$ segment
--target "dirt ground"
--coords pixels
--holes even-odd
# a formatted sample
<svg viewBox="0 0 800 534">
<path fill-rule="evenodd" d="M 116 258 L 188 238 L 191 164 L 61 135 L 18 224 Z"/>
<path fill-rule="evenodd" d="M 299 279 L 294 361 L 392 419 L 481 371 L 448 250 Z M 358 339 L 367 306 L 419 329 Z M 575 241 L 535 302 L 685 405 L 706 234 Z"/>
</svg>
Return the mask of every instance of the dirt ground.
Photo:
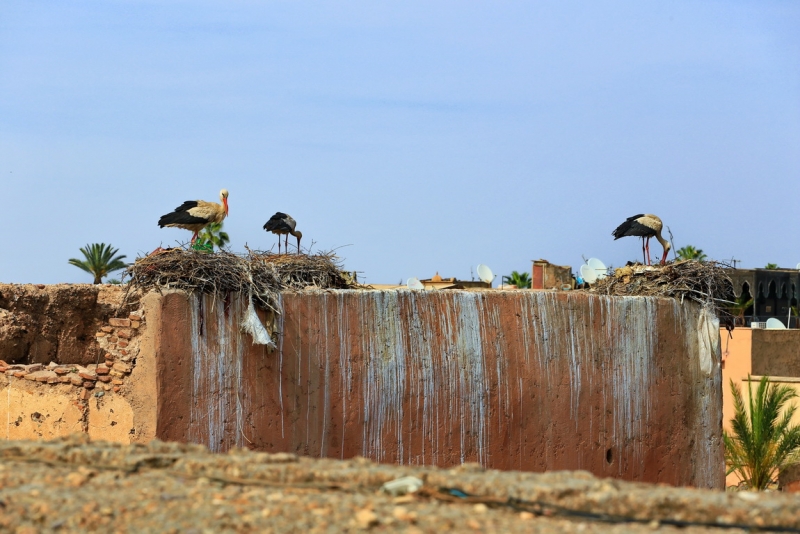
<svg viewBox="0 0 800 534">
<path fill-rule="evenodd" d="M 468 464 L 449 470 L 376 464 L 361 458 L 344 461 L 303 458 L 288 454 L 269 454 L 238 450 L 224 455 L 211 454 L 202 446 L 155 442 L 148 445 L 123 445 L 88 441 L 84 436 L 46 442 L 3 442 L 0 447 L 0 531 L 22 533 L 47 532 L 358 532 L 362 531 L 419 533 L 424 532 L 697 532 L 744 531 L 749 528 L 800 532 L 800 496 L 778 493 L 722 492 L 631 483 L 596 478 L 586 472 L 557 472 L 542 474 L 492 471 Z M 384 483 L 410 474 L 425 482 L 415 494 L 395 496 L 380 491 Z"/>
</svg>

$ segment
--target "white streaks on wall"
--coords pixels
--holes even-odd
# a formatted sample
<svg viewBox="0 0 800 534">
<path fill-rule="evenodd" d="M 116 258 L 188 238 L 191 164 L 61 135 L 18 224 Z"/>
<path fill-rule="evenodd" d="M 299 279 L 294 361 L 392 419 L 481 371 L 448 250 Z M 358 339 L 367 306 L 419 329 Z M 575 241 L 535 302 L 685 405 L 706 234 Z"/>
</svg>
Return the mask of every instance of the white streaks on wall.
<svg viewBox="0 0 800 534">
<path fill-rule="evenodd" d="M 191 317 L 192 371 L 192 398 L 188 436 L 191 441 L 204 444 L 215 452 L 227 450 L 234 446 L 243 446 L 246 440 L 244 425 L 249 408 L 243 386 L 243 336 L 240 332 L 239 323 L 245 309 L 242 298 L 232 298 L 228 301 L 210 296 L 191 295 L 190 300 Z"/>
</svg>

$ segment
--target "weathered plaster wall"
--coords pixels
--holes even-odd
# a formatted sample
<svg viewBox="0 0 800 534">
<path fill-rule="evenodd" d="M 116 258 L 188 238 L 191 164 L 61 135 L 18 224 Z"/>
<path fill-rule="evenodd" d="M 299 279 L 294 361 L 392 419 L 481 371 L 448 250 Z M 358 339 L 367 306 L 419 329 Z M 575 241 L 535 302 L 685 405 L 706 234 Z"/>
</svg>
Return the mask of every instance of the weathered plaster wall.
<svg viewBox="0 0 800 534">
<path fill-rule="evenodd" d="M 752 333 L 752 375 L 764 375 L 776 377 L 800 377 L 800 330 L 794 329 L 781 330 L 761 329 L 754 329 Z"/>
<path fill-rule="evenodd" d="M 593 296 L 582 292 L 484 292 L 334 291 L 284 294 L 279 350 L 270 352 L 239 333 L 238 324 L 245 305 L 241 298 L 223 300 L 168 292 L 160 301 L 160 328 L 153 341 L 157 380 L 157 436 L 162 439 L 200 442 L 219 452 L 235 446 L 340 458 L 360 455 L 386 462 L 447 466 L 473 460 L 491 468 L 533 470 L 585 469 L 602 476 L 705 487 L 723 487 L 724 476 L 721 434 L 722 397 L 718 356 L 709 375 L 700 370 L 698 340 L 698 307 L 668 299 Z"/>
</svg>

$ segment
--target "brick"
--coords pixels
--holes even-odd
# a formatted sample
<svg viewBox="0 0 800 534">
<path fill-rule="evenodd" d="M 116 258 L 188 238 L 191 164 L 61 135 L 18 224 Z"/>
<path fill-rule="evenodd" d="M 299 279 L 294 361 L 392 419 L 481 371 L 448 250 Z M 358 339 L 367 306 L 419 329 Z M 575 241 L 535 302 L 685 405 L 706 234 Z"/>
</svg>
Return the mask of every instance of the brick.
<svg viewBox="0 0 800 534">
<path fill-rule="evenodd" d="M 110 326 L 105 326 L 101 327 L 101 329 L 102 332 L 109 333 L 113 332 L 114 329 Z"/>
<path fill-rule="evenodd" d="M 115 378 L 111 380 L 114 385 L 121 385 L 124 383 L 123 380 L 117 378 Z"/>
<path fill-rule="evenodd" d="M 86 381 L 93 381 L 97 380 L 97 376 L 96 373 L 90 372 L 80 372 L 79 371 L 78 376 Z"/>
<path fill-rule="evenodd" d="M 80 394 L 80 399 L 84 401 L 88 400 L 91 396 L 91 392 L 87 389 L 83 389 Z"/>
<path fill-rule="evenodd" d="M 126 339 L 130 339 L 132 335 L 131 330 L 127 329 L 121 329 L 116 332 L 118 337 L 121 338 Z"/>
<path fill-rule="evenodd" d="M 52 377 L 47 380 L 47 383 L 50 384 L 55 384 L 60 382 L 61 378 L 62 377 L 55 376 L 57 377 Z"/>
<path fill-rule="evenodd" d="M 140 327 L 141 323 L 138 321 L 133 321 L 131 324 L 131 328 L 136 329 L 137 329 Z"/>
<path fill-rule="evenodd" d="M 118 392 L 122 389 L 118 386 L 114 386 L 113 389 L 114 392 Z"/>
<path fill-rule="evenodd" d="M 25 378 L 29 380 L 46 383 L 51 379 L 56 379 L 59 377 L 53 371 L 49 370 L 41 370 L 36 372 L 27 374 Z"/>
<path fill-rule="evenodd" d="M 99 365 L 95 370 L 96 374 L 99 375 L 108 375 L 110 371 L 111 370 L 107 367 L 103 365 Z"/>
<path fill-rule="evenodd" d="M 56 374 L 61 375 L 65 375 L 69 373 L 71 369 L 64 367 L 58 367 L 53 370 Z"/>
<path fill-rule="evenodd" d="M 34 381 L 36 380 L 34 373 L 28 373 L 23 376 L 24 379 Z"/>
<path fill-rule="evenodd" d="M 113 369 L 110 371 L 110 375 L 114 377 L 119 377 L 121 378 L 125 376 L 126 375 L 122 372 Z"/>
<path fill-rule="evenodd" d="M 111 391 L 112 387 L 110 384 L 99 384 L 100 387 L 105 391 Z"/>
<path fill-rule="evenodd" d="M 119 352 L 123 356 L 128 354 L 128 351 L 125 349 L 120 349 Z"/>
<path fill-rule="evenodd" d="M 124 348 L 128 346 L 128 342 L 126 341 L 119 341 L 117 344 L 118 347 L 120 348 Z"/>
<path fill-rule="evenodd" d="M 83 383 L 83 387 L 88 390 L 89 389 L 93 389 L 95 386 L 95 382 L 93 381 L 86 381 L 84 382 Z"/>
<path fill-rule="evenodd" d="M 99 376 L 97 377 L 98 381 L 105 383 L 111 382 L 112 378 L 109 376 Z"/>
<path fill-rule="evenodd" d="M 129 320 L 132 321 L 141 321 L 142 319 L 141 315 L 139 314 L 133 314 L 133 313 L 129 315 Z"/>
<path fill-rule="evenodd" d="M 59 378 L 59 382 L 62 383 L 70 383 L 71 381 L 71 380 L 70 376 L 60 376 Z"/>
<path fill-rule="evenodd" d="M 31 365 L 23 366 L 23 369 L 27 371 L 29 373 L 36 372 L 41 370 L 45 367 L 41 364 L 29 364 Z"/>
<path fill-rule="evenodd" d="M 131 323 L 130 319 L 115 318 L 111 318 L 107 321 L 111 326 L 118 327 L 126 327 L 124 328 L 130 327 Z"/>
<path fill-rule="evenodd" d="M 83 379 L 78 376 L 78 375 L 74 373 L 69 375 L 69 379 L 71 384 L 75 386 L 82 386 L 83 382 Z"/>
<path fill-rule="evenodd" d="M 14 377 L 19 378 L 24 378 L 26 374 L 26 372 L 24 371 L 15 371 L 13 374 Z"/>
<path fill-rule="evenodd" d="M 103 332 L 98 332 L 95 334 L 97 338 L 102 338 L 107 336 L 107 333 Z"/>
</svg>

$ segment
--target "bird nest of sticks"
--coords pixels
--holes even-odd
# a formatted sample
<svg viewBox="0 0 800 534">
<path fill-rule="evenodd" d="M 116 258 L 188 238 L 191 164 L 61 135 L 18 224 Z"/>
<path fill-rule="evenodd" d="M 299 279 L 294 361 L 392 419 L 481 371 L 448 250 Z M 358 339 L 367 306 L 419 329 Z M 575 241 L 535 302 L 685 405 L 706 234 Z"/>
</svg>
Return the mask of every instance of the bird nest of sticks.
<svg viewBox="0 0 800 534">
<path fill-rule="evenodd" d="M 124 276 L 129 277 L 128 292 L 137 291 L 143 294 L 152 290 L 177 289 L 219 295 L 231 293 L 249 293 L 261 307 L 277 312 L 278 293 L 287 290 L 318 289 L 347 289 L 360 287 L 355 278 L 355 274 L 344 271 L 339 258 L 333 252 L 322 252 L 311 255 L 298 254 L 284 255 L 249 250 L 243 255 L 222 251 L 215 253 L 209 253 L 179 248 L 158 249 L 146 256 L 138 258 L 126 271 Z"/>
<path fill-rule="evenodd" d="M 731 316 L 726 307 L 734 300 L 733 284 L 726 271 L 726 265 L 712 261 L 701 262 L 689 260 L 663 265 L 646 266 L 641 264 L 628 265 L 615 270 L 614 274 L 599 280 L 592 285 L 589 291 L 605 295 L 620 296 L 653 296 L 678 298 L 682 301 L 687 298 L 706 306 L 711 306 L 718 317 L 723 320 Z"/>
</svg>

